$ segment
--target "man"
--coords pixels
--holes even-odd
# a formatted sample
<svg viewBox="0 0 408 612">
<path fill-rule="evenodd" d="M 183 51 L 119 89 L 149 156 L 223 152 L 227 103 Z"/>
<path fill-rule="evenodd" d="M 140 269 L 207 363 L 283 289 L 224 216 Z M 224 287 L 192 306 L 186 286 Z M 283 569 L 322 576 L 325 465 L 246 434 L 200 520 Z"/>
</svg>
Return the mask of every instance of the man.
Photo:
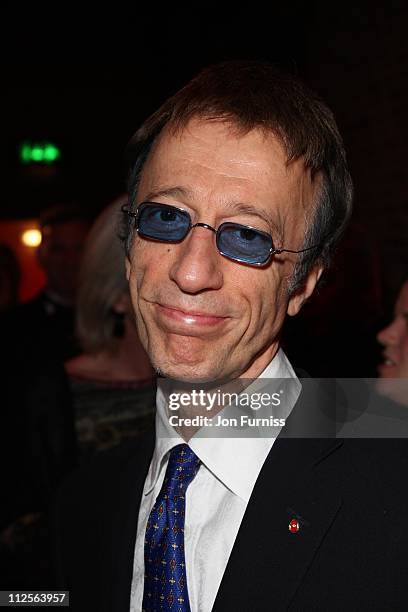
<svg viewBox="0 0 408 612">
<path fill-rule="evenodd" d="M 397 404 L 408 405 L 408 281 L 405 281 L 400 290 L 395 304 L 394 313 L 394 318 L 389 325 L 380 331 L 377 336 L 378 342 L 384 347 L 383 356 L 383 363 L 378 367 L 379 379 L 377 385 L 377 389 L 380 394 L 387 396 Z"/>
<path fill-rule="evenodd" d="M 38 249 L 38 261 L 45 274 L 46 280 L 46 287 L 31 300 L 19 306 L 9 314 L 3 323 L 12 349 L 18 355 L 22 355 L 22 347 L 26 358 L 28 353 L 35 360 L 49 359 L 62 361 L 74 355 L 78 351 L 74 336 L 74 305 L 77 288 L 80 261 L 87 233 L 89 229 L 89 221 L 77 205 L 61 204 L 49 208 L 42 212 L 40 219 L 42 241 Z"/>
<path fill-rule="evenodd" d="M 212 390 L 227 384 L 268 379 L 290 379 L 290 393 L 285 403 L 289 424 L 315 419 L 314 406 L 306 403 L 300 382 L 278 344 L 285 315 L 295 315 L 312 293 L 350 214 L 351 184 L 341 140 L 333 118 L 326 106 L 291 76 L 282 75 L 267 65 L 254 62 L 227 62 L 207 69 L 166 103 L 135 133 L 130 152 L 132 164 L 126 226 L 127 270 L 139 334 L 157 372 L 175 384 L 209 385 Z M 157 398 L 156 437 L 147 438 L 140 447 L 105 460 L 62 491 L 55 514 L 60 585 L 70 589 L 73 609 L 124 610 L 261 610 L 396 609 L 406 598 L 400 583 L 404 532 L 393 512 L 403 508 L 392 467 L 396 456 L 404 467 L 407 459 L 397 444 L 377 457 L 372 443 L 326 439 L 291 439 L 275 433 L 267 437 L 204 437 L 186 424 L 172 429 L 169 416 L 170 397 L 164 385 Z M 181 415 L 192 416 L 195 412 L 185 409 Z"/>
<path fill-rule="evenodd" d="M 74 307 L 80 260 L 90 222 L 78 206 L 70 204 L 60 204 L 44 210 L 40 217 L 42 241 L 38 251 L 39 262 L 46 275 L 46 286 L 38 295 L 4 314 L 0 321 L 0 334 L 2 341 L 0 357 L 3 389 L 2 404 L 3 432 L 8 432 L 3 436 L 0 453 L 6 460 L 1 462 L 1 480 L 11 493 L 0 507 L 0 528 L 19 516 L 22 506 L 20 498 L 25 499 L 27 491 L 21 486 L 21 474 L 25 466 L 26 431 L 29 426 L 29 420 L 25 410 L 27 404 L 27 395 L 32 394 L 32 387 L 41 388 L 39 381 L 44 378 L 48 380 L 59 379 L 63 362 L 77 353 L 79 349 L 74 332 Z M 43 399 L 37 395 L 36 409 Z"/>
</svg>

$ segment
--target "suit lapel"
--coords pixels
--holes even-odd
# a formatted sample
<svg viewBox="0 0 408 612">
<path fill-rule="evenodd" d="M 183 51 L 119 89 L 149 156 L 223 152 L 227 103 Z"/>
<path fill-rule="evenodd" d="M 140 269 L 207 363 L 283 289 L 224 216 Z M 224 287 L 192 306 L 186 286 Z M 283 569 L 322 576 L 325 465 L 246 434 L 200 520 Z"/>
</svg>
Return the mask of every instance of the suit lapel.
<svg viewBox="0 0 408 612">
<path fill-rule="evenodd" d="M 334 482 L 327 477 L 327 471 L 322 469 L 328 457 L 342 446 L 342 440 L 322 438 L 299 439 L 280 437 L 273 446 L 260 473 L 242 522 L 213 608 L 214 612 L 237 609 L 285 609 L 289 606 L 311 563 L 324 537 L 333 523 L 342 504 Z M 293 518 L 299 521 L 299 530 L 296 534 L 289 531 L 289 523 Z M 300 401 L 296 408 L 297 415 L 306 407 Z M 291 420 L 297 419 L 295 412 Z"/>
</svg>

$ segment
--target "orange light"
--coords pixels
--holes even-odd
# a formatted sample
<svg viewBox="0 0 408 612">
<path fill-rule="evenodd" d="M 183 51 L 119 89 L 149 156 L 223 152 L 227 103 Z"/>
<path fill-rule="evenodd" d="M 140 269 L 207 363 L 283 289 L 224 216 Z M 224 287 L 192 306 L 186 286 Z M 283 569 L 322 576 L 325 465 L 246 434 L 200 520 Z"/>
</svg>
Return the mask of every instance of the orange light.
<svg viewBox="0 0 408 612">
<path fill-rule="evenodd" d="M 25 231 L 24 231 L 21 237 L 21 239 L 24 245 L 30 247 L 38 247 L 41 243 L 42 237 L 41 232 L 37 229 L 30 229 Z"/>
</svg>

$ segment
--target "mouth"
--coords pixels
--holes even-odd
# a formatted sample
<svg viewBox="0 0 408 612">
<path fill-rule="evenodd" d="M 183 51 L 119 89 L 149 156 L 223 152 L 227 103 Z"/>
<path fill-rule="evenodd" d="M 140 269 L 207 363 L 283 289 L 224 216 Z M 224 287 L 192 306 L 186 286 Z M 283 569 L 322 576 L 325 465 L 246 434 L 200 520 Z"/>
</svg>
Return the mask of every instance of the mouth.
<svg viewBox="0 0 408 612">
<path fill-rule="evenodd" d="M 399 363 L 388 355 L 383 355 L 383 361 L 378 366 L 378 375 L 383 378 L 393 376 L 397 372 L 396 368 L 398 368 Z"/>
<path fill-rule="evenodd" d="M 230 318 L 229 317 L 197 310 L 185 310 L 181 308 L 166 304 L 156 303 L 157 309 L 160 315 L 169 320 L 179 324 L 191 327 L 214 327 L 220 325 Z"/>
<path fill-rule="evenodd" d="M 387 367 L 393 367 L 398 365 L 398 362 L 393 359 L 392 357 L 385 353 L 383 355 L 383 361 L 381 365 Z"/>
</svg>

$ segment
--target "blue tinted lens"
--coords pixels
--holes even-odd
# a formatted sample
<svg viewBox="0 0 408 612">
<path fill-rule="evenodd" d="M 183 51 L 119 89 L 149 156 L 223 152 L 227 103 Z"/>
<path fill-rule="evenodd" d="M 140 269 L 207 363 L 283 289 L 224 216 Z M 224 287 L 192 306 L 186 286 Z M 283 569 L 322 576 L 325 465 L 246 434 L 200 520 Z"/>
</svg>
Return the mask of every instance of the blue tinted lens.
<svg viewBox="0 0 408 612">
<path fill-rule="evenodd" d="M 268 261 L 272 247 L 272 238 L 267 233 L 238 224 L 228 222 L 221 225 L 217 233 L 217 246 L 220 252 L 228 257 L 251 264 L 262 264 Z"/>
<path fill-rule="evenodd" d="M 137 228 L 139 233 L 145 237 L 168 242 L 175 242 L 184 239 L 190 228 L 190 218 L 187 212 L 179 210 L 174 207 L 162 204 L 149 203 L 142 206 L 139 211 L 137 219 Z"/>
</svg>

